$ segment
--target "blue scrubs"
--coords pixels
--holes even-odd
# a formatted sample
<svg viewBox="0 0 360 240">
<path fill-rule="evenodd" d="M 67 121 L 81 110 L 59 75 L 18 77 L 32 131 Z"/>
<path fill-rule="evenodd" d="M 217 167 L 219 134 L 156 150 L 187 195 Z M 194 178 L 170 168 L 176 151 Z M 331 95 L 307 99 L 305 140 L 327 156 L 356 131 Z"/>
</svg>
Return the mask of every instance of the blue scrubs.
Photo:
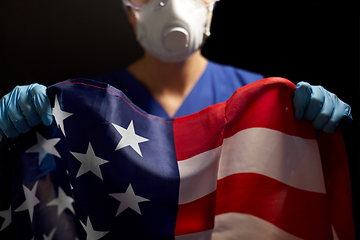
<svg viewBox="0 0 360 240">
<path fill-rule="evenodd" d="M 230 98 L 237 89 L 245 85 L 264 78 L 261 74 L 251 72 L 246 70 L 240 69 L 230 66 L 220 64 L 210 61 L 208 61 L 207 67 L 202 75 L 177 112 L 174 117 L 178 117 L 188 115 L 194 113 L 214 104 L 225 101 Z M 106 75 L 94 79 L 96 80 L 107 83 L 122 91 L 136 105 L 148 113 L 165 118 L 169 118 L 169 117 L 165 110 L 142 84 L 129 72 L 124 68 Z"/>
</svg>

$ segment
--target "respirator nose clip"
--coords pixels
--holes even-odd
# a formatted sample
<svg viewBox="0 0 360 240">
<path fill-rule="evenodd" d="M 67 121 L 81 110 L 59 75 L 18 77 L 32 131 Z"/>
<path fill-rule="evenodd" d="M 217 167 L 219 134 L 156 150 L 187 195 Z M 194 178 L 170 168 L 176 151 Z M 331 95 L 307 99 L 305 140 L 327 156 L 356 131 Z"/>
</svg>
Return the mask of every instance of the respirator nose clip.
<svg viewBox="0 0 360 240">
<path fill-rule="evenodd" d="M 170 52 L 179 52 L 187 50 L 187 49 L 189 45 L 189 34 L 187 30 L 185 28 L 181 27 L 174 27 L 164 32 L 163 37 L 163 42 L 164 48 Z"/>
</svg>

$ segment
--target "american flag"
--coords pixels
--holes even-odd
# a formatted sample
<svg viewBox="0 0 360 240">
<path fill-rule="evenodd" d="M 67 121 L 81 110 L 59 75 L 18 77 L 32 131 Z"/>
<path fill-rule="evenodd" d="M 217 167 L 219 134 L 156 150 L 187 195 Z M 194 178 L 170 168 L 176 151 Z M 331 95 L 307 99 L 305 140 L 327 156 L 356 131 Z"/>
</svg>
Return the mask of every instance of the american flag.
<svg viewBox="0 0 360 240">
<path fill-rule="evenodd" d="M 347 158 L 340 130 L 331 135 L 315 131 L 309 122 L 295 119 L 292 106 L 292 98 L 295 86 L 285 78 L 268 78 L 240 88 L 227 102 L 217 104 L 191 115 L 173 119 L 163 119 L 146 113 L 133 104 L 122 92 L 106 84 L 84 79 L 76 79 L 58 83 L 48 88 L 48 94 L 52 103 L 54 120 L 51 127 L 41 125 L 14 140 L 2 139 L 0 153 L 0 239 L 80 239 L 175 239 L 180 240 L 267 239 L 355 239 Z"/>
</svg>

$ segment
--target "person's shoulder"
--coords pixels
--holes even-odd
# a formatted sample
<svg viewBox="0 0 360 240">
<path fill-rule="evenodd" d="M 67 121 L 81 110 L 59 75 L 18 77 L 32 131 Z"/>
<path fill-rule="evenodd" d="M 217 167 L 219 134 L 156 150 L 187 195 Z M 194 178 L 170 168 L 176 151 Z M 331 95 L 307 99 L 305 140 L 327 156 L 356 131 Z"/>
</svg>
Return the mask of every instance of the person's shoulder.
<svg viewBox="0 0 360 240">
<path fill-rule="evenodd" d="M 244 84 L 248 84 L 264 78 L 264 76 L 260 73 L 255 72 L 240 68 L 235 67 L 231 65 L 224 64 L 218 63 L 211 61 L 209 61 L 208 66 L 212 73 L 218 75 L 218 77 L 222 77 L 227 79 L 227 81 L 231 80 L 238 80 L 242 82 Z"/>
</svg>

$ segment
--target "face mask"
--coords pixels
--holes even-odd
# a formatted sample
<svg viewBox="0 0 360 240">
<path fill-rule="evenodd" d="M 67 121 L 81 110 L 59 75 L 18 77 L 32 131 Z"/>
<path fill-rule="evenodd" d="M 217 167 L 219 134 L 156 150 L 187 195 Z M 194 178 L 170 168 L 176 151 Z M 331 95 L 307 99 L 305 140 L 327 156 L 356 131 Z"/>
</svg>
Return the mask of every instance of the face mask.
<svg viewBox="0 0 360 240">
<path fill-rule="evenodd" d="M 167 0 L 163 1 L 155 0 L 151 0 L 142 7 L 139 11 L 133 8 L 132 9 L 137 20 L 137 39 L 144 49 L 156 58 L 165 62 L 180 62 L 185 60 L 202 46 L 206 39 L 210 34 L 210 29 L 211 13 L 213 9 L 213 2 L 210 4 L 206 4 L 200 0 Z"/>
</svg>

